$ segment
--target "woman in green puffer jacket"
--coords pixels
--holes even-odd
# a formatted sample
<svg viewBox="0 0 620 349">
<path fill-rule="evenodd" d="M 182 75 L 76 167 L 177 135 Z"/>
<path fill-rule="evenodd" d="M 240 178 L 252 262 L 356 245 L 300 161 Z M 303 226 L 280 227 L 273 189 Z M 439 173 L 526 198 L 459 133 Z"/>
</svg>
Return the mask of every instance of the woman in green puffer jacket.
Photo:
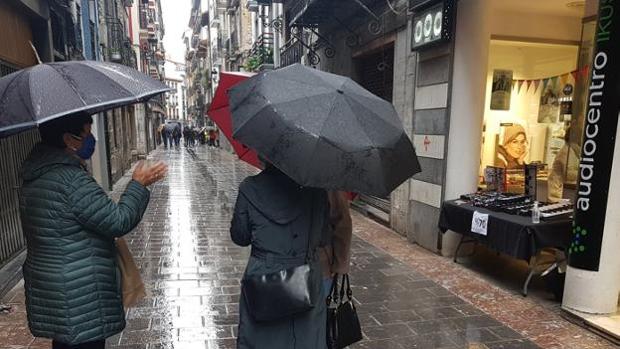
<svg viewBox="0 0 620 349">
<path fill-rule="evenodd" d="M 92 117 L 84 115 L 74 115 L 43 124 L 40 128 L 42 142 L 37 145 L 23 165 L 21 173 L 23 184 L 20 195 L 20 209 L 22 225 L 27 242 L 27 258 L 23 266 L 28 320 L 30 329 L 34 336 L 53 339 L 53 349 L 105 348 L 105 339 L 122 331 L 125 326 L 124 311 L 121 298 L 120 277 L 116 262 L 115 239 L 128 233 L 139 223 L 148 205 L 150 194 L 146 187 L 164 177 L 168 168 L 162 163 L 147 168 L 140 162 L 134 171 L 133 179 L 128 185 L 118 204 L 110 199 L 85 168 L 85 160 L 91 157 L 94 151 L 95 141 L 90 131 Z"/>
</svg>

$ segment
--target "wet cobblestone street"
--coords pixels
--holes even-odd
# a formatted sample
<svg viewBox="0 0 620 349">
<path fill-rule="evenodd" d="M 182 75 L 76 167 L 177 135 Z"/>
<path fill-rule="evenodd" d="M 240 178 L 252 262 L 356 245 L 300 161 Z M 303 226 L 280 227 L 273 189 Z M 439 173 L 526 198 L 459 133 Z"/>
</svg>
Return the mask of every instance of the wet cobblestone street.
<svg viewBox="0 0 620 349">
<path fill-rule="evenodd" d="M 235 348 L 235 343 L 240 279 L 249 255 L 249 249 L 235 246 L 230 239 L 228 230 L 238 184 L 255 170 L 222 151 L 198 147 L 195 151 L 185 149 L 155 152 L 153 158 L 166 161 L 169 165 L 169 175 L 164 181 L 152 187 L 151 203 L 141 224 L 127 237 L 148 291 L 148 296 L 138 306 L 127 311 L 127 328 L 120 334 L 106 341 L 108 349 L 158 349 L 169 348 L 192 349 Z M 557 318 L 552 311 L 502 293 L 465 270 L 462 266 L 408 244 L 397 235 L 356 213 L 354 217 L 355 235 L 353 249 L 351 281 L 365 337 L 355 348 L 389 349 L 432 348 L 528 349 L 533 348 L 614 348 L 611 344 L 579 328 Z M 13 305 L 13 313 L 0 316 L 0 349 L 51 348 L 49 340 L 34 339 L 27 330 L 22 286 L 18 285 L 2 302 Z M 539 337 L 536 331 L 522 327 L 488 307 L 499 298 L 483 300 L 477 296 L 489 292 L 500 294 L 507 306 L 532 307 L 529 322 L 542 326 L 537 317 L 548 326 L 545 330 L 553 339 Z M 555 321 L 562 324 L 562 337 L 554 337 Z M 469 292 L 461 290 L 467 281 Z"/>
</svg>

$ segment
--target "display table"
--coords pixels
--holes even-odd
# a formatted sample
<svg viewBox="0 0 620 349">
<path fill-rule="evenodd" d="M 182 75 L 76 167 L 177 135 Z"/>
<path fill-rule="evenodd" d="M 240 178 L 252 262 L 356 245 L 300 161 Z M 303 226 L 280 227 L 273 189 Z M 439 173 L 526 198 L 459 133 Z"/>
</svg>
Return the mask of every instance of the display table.
<svg viewBox="0 0 620 349">
<path fill-rule="evenodd" d="M 444 202 L 440 213 L 439 230 L 443 233 L 450 230 L 463 235 L 455 251 L 455 263 L 462 244 L 470 242 L 480 243 L 495 251 L 530 262 L 532 256 L 537 256 L 543 249 L 554 248 L 563 251 L 567 250 L 571 240 L 572 220 L 567 217 L 562 217 L 543 221 L 537 224 L 532 223 L 530 217 L 520 216 L 491 211 L 483 208 L 475 207 L 469 203 L 460 200 Z M 486 235 L 472 232 L 472 219 L 476 211 L 482 214 L 488 214 L 488 219 Z M 527 295 L 527 287 L 533 275 L 547 273 L 565 261 L 558 258 L 550 270 L 541 270 L 535 265 L 530 265 L 530 273 L 523 287 L 523 294 Z"/>
</svg>

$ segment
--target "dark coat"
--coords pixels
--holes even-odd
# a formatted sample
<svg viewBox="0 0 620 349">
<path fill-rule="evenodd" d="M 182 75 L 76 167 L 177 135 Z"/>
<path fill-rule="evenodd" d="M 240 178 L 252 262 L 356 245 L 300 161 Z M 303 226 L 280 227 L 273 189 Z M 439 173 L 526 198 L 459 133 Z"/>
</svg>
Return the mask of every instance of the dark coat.
<svg viewBox="0 0 620 349">
<path fill-rule="evenodd" d="M 310 242 L 311 251 L 315 251 L 312 262 L 317 282 L 321 282 L 321 268 L 316 251 L 326 238 L 329 210 L 326 191 L 319 189 L 302 188 L 278 170 L 271 168 L 256 176 L 248 178 L 241 184 L 231 228 L 231 236 L 234 242 L 241 246 L 252 245 L 252 253 L 245 272 L 246 275 L 257 275 L 274 272 L 304 264 L 310 233 L 312 238 Z M 252 317 L 242 295 L 240 303 L 240 318 L 237 347 L 243 349 L 326 349 L 326 303 L 321 301 L 310 311 L 296 316 L 272 322 L 256 322 Z"/>
<path fill-rule="evenodd" d="M 20 209 L 22 225 L 27 242 L 27 257 L 23 267 L 28 322 L 32 334 L 38 337 L 51 338 L 64 343 L 75 344 L 106 339 L 123 330 L 125 323 L 120 287 L 120 276 L 117 266 L 114 239 L 130 232 L 139 222 L 149 202 L 149 190 L 135 181 L 130 182 L 118 204 L 112 201 L 98 184 L 80 165 L 80 161 L 62 150 L 42 145 L 38 145 L 23 165 L 21 176 L 24 181 L 20 196 Z"/>
</svg>

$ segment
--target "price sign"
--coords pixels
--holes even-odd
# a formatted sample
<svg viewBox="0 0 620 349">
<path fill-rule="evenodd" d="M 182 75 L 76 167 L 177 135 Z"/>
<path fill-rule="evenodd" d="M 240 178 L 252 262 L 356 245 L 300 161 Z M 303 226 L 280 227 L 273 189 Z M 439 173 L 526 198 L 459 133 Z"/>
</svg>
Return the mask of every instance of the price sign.
<svg viewBox="0 0 620 349">
<path fill-rule="evenodd" d="M 483 214 L 479 212 L 475 211 L 472 218 L 471 231 L 474 233 L 480 234 L 486 236 L 487 232 L 489 216 L 488 214 Z"/>
</svg>

